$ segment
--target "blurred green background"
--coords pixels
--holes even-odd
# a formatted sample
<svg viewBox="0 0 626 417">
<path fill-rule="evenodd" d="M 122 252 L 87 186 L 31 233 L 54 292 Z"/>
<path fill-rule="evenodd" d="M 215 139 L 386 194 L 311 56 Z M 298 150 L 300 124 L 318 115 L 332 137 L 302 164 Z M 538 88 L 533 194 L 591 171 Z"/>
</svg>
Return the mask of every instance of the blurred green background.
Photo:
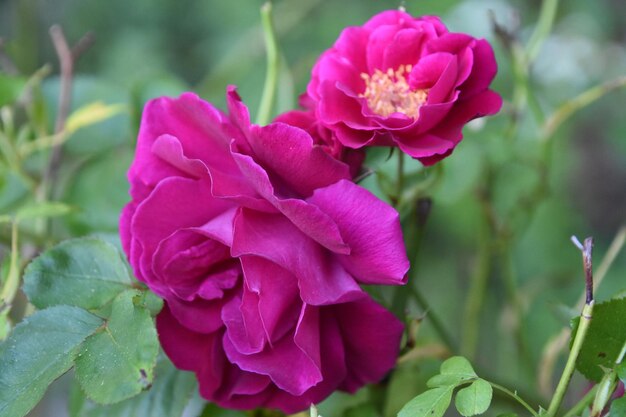
<svg viewBox="0 0 626 417">
<path fill-rule="evenodd" d="M 499 116 L 465 129 L 465 139 L 444 165 L 444 178 L 430 193 L 434 203 L 411 280 L 458 344 L 466 326 L 464 304 L 476 266 L 482 206 L 477 194 L 487 189 L 494 210 L 504 219 L 510 211 L 522 212 L 519 231 L 515 228 L 509 265 L 495 267 L 489 272 L 486 296 L 481 304 L 479 338 L 473 362 L 488 375 L 539 400 L 543 397 L 535 376 L 546 342 L 568 324 L 571 310 L 583 288 L 580 254 L 569 241 L 570 235 L 595 236 L 598 263 L 621 225 L 626 224 L 626 94 L 623 90 L 609 94 L 578 113 L 554 136 L 546 181 L 548 192 L 526 210 L 519 198 L 541 181 L 531 160 L 537 152 L 539 124 L 526 112 L 521 115 L 513 146 L 502 138 L 510 117 L 508 104 Z M 234 83 L 253 113 L 257 108 L 265 74 L 263 38 L 259 22 L 260 1 L 70 0 L 0 0 L 0 36 L 5 40 L 5 50 L 20 74 L 28 76 L 48 62 L 56 69 L 41 85 L 51 127 L 54 119 L 58 92 L 58 64 L 48 31 L 52 24 L 60 24 L 71 45 L 88 31 L 93 31 L 97 41 L 78 61 L 73 93 L 73 109 L 97 100 L 107 103 L 127 103 L 129 112 L 77 132 L 67 143 L 56 196 L 79 210 L 55 223 L 53 240 L 91 233 L 116 234 L 118 214 L 128 198 L 125 172 L 131 160 L 142 106 L 150 98 L 191 90 L 222 107 L 226 85 Z M 565 101 L 598 84 L 626 74 L 626 10 L 622 0 L 567 0 L 560 3 L 554 27 L 531 70 L 530 87 L 540 109 L 547 115 Z M 277 112 L 296 107 L 297 95 L 304 91 L 316 57 L 332 44 L 344 26 L 359 25 L 381 10 L 399 7 L 399 1 L 319 0 L 285 0 L 275 2 L 275 22 L 284 59 Z M 412 15 L 439 14 L 449 28 L 491 40 L 501 69 L 492 87 L 510 102 L 514 85 L 509 53 L 494 35 L 490 12 L 501 25 L 524 41 L 529 37 L 538 17 L 541 1 L 471 0 L 424 0 L 402 2 Z M 401 366 L 393 377 L 394 403 L 386 405 L 389 415 L 424 387 L 424 380 L 438 368 L 436 360 L 425 360 Z M 597 294 L 600 301 L 626 289 L 626 255 L 618 256 Z M 10 212 L 20 198 L 7 175 L 0 184 L 0 211 Z M 62 416 L 64 397 L 51 395 L 32 414 Z M 522 318 L 518 323 L 504 275 L 507 268 L 514 272 Z M 326 416 L 340 416 L 340 408 L 358 404 L 360 396 L 348 402 L 338 395 L 329 401 Z M 439 341 L 427 317 L 418 332 L 418 341 L 425 346 Z M 579 379 L 569 402 L 584 390 L 585 382 Z M 411 305 L 411 313 L 418 318 L 424 313 L 423 305 Z M 484 168 L 489 164 L 495 168 L 485 185 Z M 522 348 L 514 338 L 517 326 L 525 342 Z M 2 76 L 6 77 L 12 68 L 4 66 Z M 376 190 L 376 184 L 370 180 L 366 184 Z M 62 384 L 53 389 L 65 392 Z"/>
</svg>

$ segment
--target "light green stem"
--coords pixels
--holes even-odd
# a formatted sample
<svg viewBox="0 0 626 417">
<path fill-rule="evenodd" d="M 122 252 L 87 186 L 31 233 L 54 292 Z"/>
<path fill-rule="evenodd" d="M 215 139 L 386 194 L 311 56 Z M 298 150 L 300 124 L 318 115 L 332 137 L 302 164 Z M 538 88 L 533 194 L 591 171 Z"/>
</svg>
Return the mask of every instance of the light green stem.
<svg viewBox="0 0 626 417">
<path fill-rule="evenodd" d="M 551 138 L 557 129 L 569 118 L 578 111 L 582 109 L 611 92 L 620 88 L 626 87 L 626 76 L 622 76 L 597 86 L 592 87 L 560 106 L 548 119 L 543 126 L 543 140 L 545 141 Z"/>
<path fill-rule="evenodd" d="M 534 416 L 537 417 L 538 413 L 525 401 L 514 392 L 513 392 L 506 388 L 498 384 L 491 382 L 488 381 L 489 383 L 493 388 L 498 390 L 508 395 L 514 399 L 525 408 Z"/>
<path fill-rule="evenodd" d="M 487 225 L 482 227 L 486 230 L 481 231 L 477 264 L 471 278 L 469 291 L 466 299 L 465 312 L 465 322 L 463 328 L 461 351 L 463 355 L 474 360 L 478 344 L 480 327 L 480 315 L 483 305 L 489 277 L 491 270 L 491 262 L 492 258 L 490 238 Z"/>
<path fill-rule="evenodd" d="M 527 44 L 526 51 L 527 62 L 531 64 L 537 56 L 543 43 L 550 33 L 555 19 L 559 1 L 557 0 L 544 0 L 541 7 L 538 23 Z"/>
<path fill-rule="evenodd" d="M 18 235 L 18 222 L 14 221 L 12 224 L 10 262 L 8 274 L 1 291 L 0 296 L 0 312 L 5 309 L 9 310 L 19 286 L 19 280 L 20 276 L 19 271 Z"/>
<path fill-rule="evenodd" d="M 272 7 L 271 2 L 267 2 L 261 8 L 261 19 L 265 41 L 267 57 L 267 71 L 261 100 L 257 116 L 256 123 L 260 125 L 265 125 L 270 122 L 275 100 L 278 80 L 279 60 L 278 47 L 272 17 Z"/>
<path fill-rule="evenodd" d="M 592 318 L 594 301 L 593 300 L 588 304 L 584 305 L 580 318 L 580 322 L 566 364 L 565 368 L 562 374 L 551 402 L 545 415 L 545 417 L 554 417 L 559 409 L 574 371 L 576 362 Z"/>
</svg>

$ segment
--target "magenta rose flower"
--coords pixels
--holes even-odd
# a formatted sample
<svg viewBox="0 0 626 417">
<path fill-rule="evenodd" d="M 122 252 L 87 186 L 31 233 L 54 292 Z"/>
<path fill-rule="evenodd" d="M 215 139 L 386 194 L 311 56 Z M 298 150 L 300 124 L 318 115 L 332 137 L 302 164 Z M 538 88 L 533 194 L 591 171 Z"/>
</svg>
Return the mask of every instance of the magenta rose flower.
<svg viewBox="0 0 626 417">
<path fill-rule="evenodd" d="M 316 116 L 323 125 L 332 130 L 341 144 L 353 148 L 378 145 L 399 147 L 402 151 L 428 165 L 435 163 L 450 154 L 462 138 L 462 128 L 469 121 L 475 118 L 498 113 L 502 103 L 500 96 L 488 88 L 498 69 L 491 46 L 485 39 L 476 39 L 466 34 L 449 32 L 438 18 L 430 16 L 415 18 L 401 10 L 384 11 L 373 17 L 361 27 L 349 27 L 344 30 L 332 48 L 324 52 L 312 70 L 312 77 L 307 88 L 307 95 L 314 104 Z"/>
<path fill-rule="evenodd" d="M 275 121 L 284 123 L 301 128 L 311 135 L 314 144 L 321 147 L 327 153 L 335 158 L 344 162 L 350 167 L 350 172 L 352 177 L 357 177 L 361 170 L 363 162 L 365 158 L 365 153 L 363 149 L 354 149 L 344 146 L 336 137 L 333 131 L 323 126 L 315 116 L 313 104 L 305 94 L 300 99 L 300 106 L 306 110 L 294 110 L 286 112 L 278 116 Z"/>
<path fill-rule="evenodd" d="M 148 103 L 143 114 L 135 159 L 128 173 L 132 199 L 123 211 L 120 224 L 123 246 L 137 277 L 166 301 L 156 321 L 162 347 L 176 366 L 196 373 L 202 396 L 224 407 L 246 409 L 269 406 L 292 414 L 320 401 L 337 389 L 353 392 L 364 384 L 380 380 L 395 363 L 403 325 L 362 290 L 358 284 L 404 284 L 408 266 L 397 211 L 351 181 L 348 165 L 332 157 L 302 129 L 278 122 L 262 127 L 250 124 L 248 112 L 232 87 L 227 93 L 229 116 L 189 93 L 177 99 L 159 98 Z"/>
</svg>

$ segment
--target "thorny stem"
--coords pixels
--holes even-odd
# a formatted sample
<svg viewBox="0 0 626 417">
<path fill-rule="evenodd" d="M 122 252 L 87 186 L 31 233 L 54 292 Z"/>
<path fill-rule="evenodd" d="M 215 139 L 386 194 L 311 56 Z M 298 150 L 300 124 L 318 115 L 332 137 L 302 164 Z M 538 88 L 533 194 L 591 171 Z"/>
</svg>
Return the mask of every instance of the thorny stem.
<svg viewBox="0 0 626 417">
<path fill-rule="evenodd" d="M 260 125 L 266 125 L 270 121 L 275 101 L 278 78 L 279 58 L 277 42 L 272 17 L 272 6 L 271 2 L 266 2 L 261 9 L 261 20 L 265 39 L 267 62 L 267 71 L 261 101 L 257 116 L 256 123 Z"/>
<path fill-rule="evenodd" d="M 574 371 L 576 362 L 592 318 L 594 302 L 593 295 L 592 258 L 593 240 L 591 237 L 585 238 L 583 245 L 573 236 L 572 241 L 581 249 L 585 274 L 586 290 L 586 303 L 583 309 L 580 317 L 580 321 L 565 367 L 558 384 L 554 395 L 546 413 L 546 417 L 554 417 L 558 411 Z"/>
</svg>

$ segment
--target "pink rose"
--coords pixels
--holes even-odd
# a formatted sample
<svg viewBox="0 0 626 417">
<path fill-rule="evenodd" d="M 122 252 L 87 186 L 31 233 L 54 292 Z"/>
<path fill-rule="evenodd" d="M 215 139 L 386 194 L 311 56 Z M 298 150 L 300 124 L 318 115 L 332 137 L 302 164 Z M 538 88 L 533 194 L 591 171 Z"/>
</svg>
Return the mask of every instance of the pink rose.
<svg viewBox="0 0 626 417">
<path fill-rule="evenodd" d="M 430 16 L 415 18 L 402 11 L 384 11 L 373 17 L 361 27 L 349 27 L 344 30 L 332 48 L 324 52 L 313 69 L 307 92 L 315 107 L 316 116 L 324 126 L 332 130 L 340 142 L 351 148 L 380 145 L 395 146 L 426 165 L 432 164 L 449 155 L 462 138 L 462 128 L 469 121 L 475 118 L 498 113 L 502 103 L 500 96 L 488 88 L 498 70 L 492 49 L 488 42 L 462 33 L 450 33 L 438 18 Z"/>
<path fill-rule="evenodd" d="M 402 323 L 363 292 L 358 283 L 403 285 L 408 267 L 397 211 L 351 181 L 348 165 L 329 156 L 304 130 L 280 122 L 263 127 L 250 124 L 248 112 L 232 87 L 227 94 L 229 117 L 191 93 L 177 99 L 161 98 L 149 102 L 144 110 L 134 162 L 129 171 L 132 201 L 124 208 L 119 226 L 125 251 L 137 277 L 167 302 L 156 321 L 163 349 L 178 368 L 196 372 L 202 396 L 228 408 L 270 407 L 293 413 L 318 402 L 337 389 L 352 392 L 367 383 L 381 379 L 395 363 L 402 332 Z"/>
</svg>

